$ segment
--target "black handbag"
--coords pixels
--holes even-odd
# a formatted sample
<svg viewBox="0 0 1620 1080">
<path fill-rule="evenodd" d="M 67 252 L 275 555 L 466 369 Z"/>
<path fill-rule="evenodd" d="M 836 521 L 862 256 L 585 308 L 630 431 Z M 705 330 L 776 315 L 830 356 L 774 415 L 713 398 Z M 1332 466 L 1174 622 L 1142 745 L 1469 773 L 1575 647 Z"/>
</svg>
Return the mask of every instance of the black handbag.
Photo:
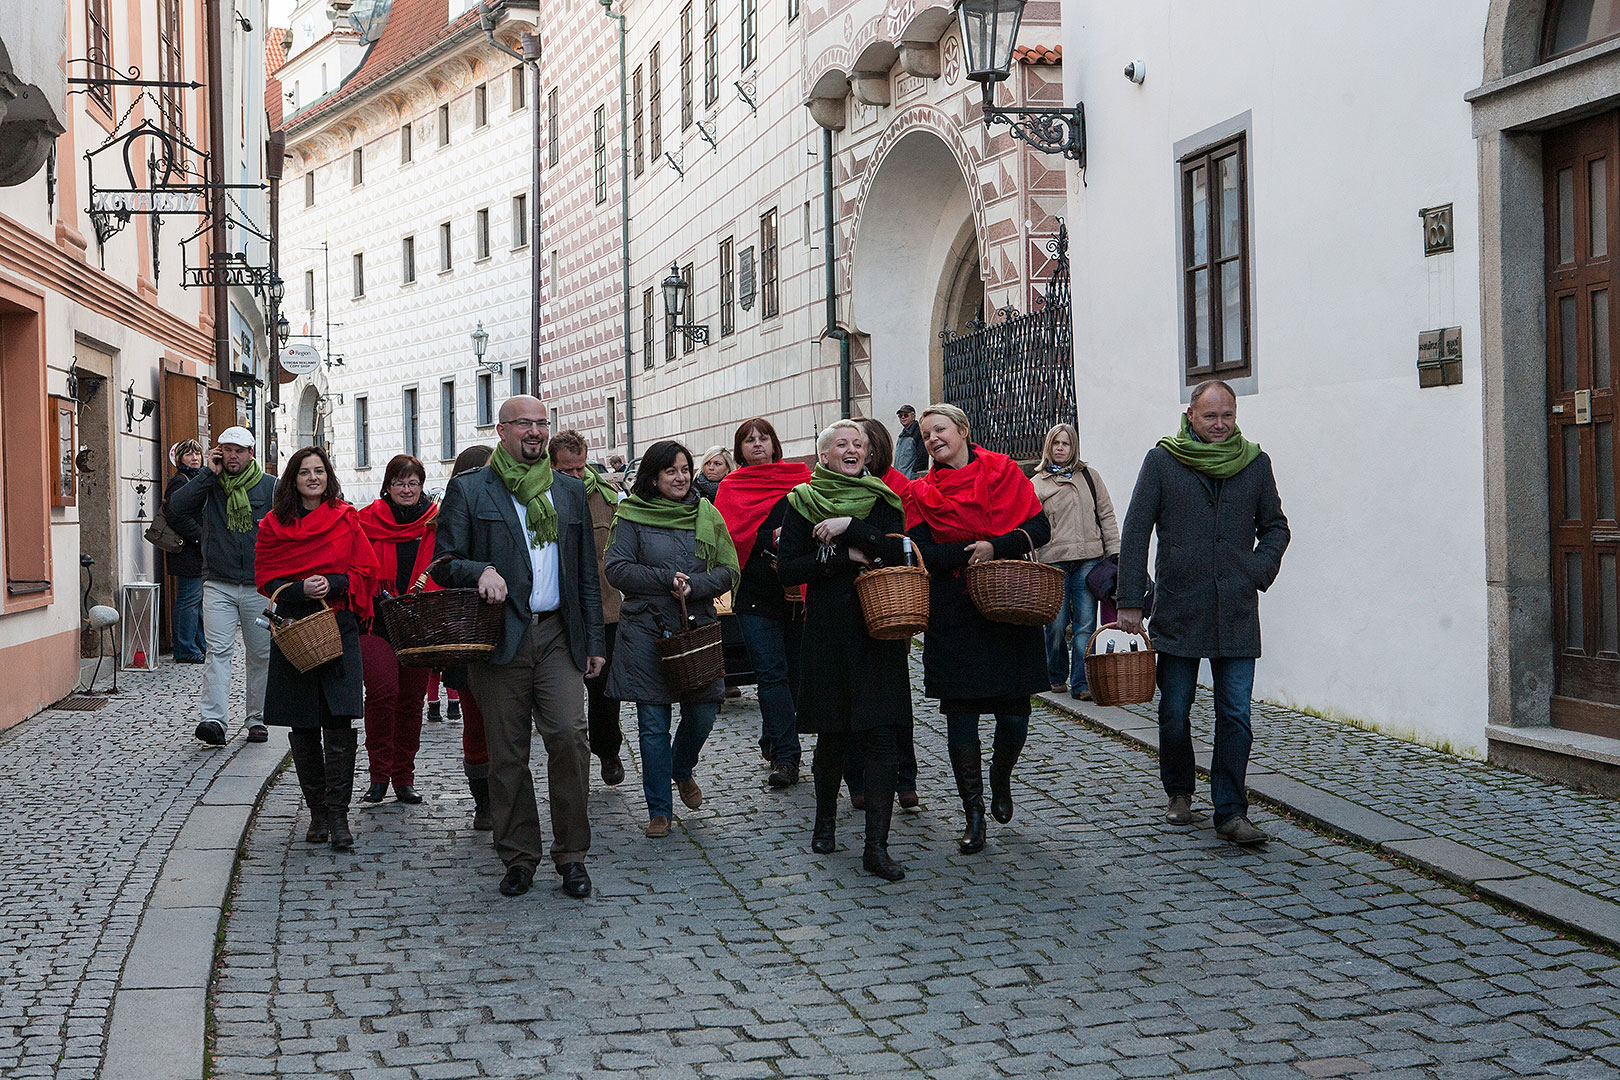
<svg viewBox="0 0 1620 1080">
<path fill-rule="evenodd" d="M 1088 574 L 1086 580 L 1087 590 L 1100 602 L 1115 602 L 1119 567 L 1118 553 L 1101 558 Z M 1102 532 L 1102 525 L 1097 504 L 1097 490 L 1088 469 L 1082 466 L 1082 474 L 1093 497 L 1093 507 L 1100 535 Z M 1148 579 L 1142 610 L 1151 611 L 1154 605 L 1155 587 L 1150 575 Z"/>
</svg>

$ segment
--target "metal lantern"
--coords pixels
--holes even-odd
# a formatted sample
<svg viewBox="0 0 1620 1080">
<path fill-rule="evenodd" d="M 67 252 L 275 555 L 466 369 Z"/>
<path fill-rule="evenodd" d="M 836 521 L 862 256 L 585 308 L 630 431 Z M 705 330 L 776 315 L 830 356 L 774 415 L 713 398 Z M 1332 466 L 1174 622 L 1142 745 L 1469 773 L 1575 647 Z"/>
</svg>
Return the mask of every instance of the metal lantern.
<svg viewBox="0 0 1620 1080">
<path fill-rule="evenodd" d="M 1008 79 L 1025 0 L 959 0 L 958 13 L 969 79 L 986 84 Z"/>
<path fill-rule="evenodd" d="M 120 666 L 126 670 L 152 670 L 156 669 L 159 640 L 159 583 L 139 580 L 122 585 L 123 613 L 120 621 L 121 633 Z"/>
<path fill-rule="evenodd" d="M 281 347 L 285 348 L 290 338 L 290 323 L 284 312 L 278 314 L 276 322 L 276 330 Z"/>
<path fill-rule="evenodd" d="M 279 306 L 285 295 L 285 283 L 281 277 L 278 275 L 272 278 L 269 288 L 269 295 L 273 303 Z"/>
<path fill-rule="evenodd" d="M 686 310 L 685 301 L 689 286 L 682 276 L 677 265 L 672 265 L 670 275 L 663 280 L 661 286 L 666 314 L 672 319 L 680 319 Z"/>
<path fill-rule="evenodd" d="M 470 335 L 476 359 L 481 362 L 486 352 L 489 335 L 484 329 L 481 320 L 477 323 L 475 330 Z"/>
</svg>

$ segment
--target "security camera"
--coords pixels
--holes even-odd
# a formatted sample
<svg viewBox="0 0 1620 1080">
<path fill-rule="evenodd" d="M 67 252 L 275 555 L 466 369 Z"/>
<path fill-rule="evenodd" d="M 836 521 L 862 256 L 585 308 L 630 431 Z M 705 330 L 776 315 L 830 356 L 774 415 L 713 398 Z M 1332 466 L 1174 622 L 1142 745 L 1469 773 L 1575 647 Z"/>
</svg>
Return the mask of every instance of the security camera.
<svg viewBox="0 0 1620 1080">
<path fill-rule="evenodd" d="M 1133 83 L 1140 84 L 1144 82 L 1146 73 L 1145 62 L 1139 60 L 1128 63 L 1123 70 L 1124 76 Z"/>
</svg>

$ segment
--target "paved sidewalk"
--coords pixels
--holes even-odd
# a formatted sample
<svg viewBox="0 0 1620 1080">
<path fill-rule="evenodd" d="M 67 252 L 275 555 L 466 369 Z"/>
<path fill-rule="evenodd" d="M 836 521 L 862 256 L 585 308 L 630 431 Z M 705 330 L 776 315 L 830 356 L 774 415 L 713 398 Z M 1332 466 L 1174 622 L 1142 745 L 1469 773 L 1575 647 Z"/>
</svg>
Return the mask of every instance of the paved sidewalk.
<svg viewBox="0 0 1620 1080">
<path fill-rule="evenodd" d="M 197 1077 L 202 1063 L 202 1006 L 220 910 L 235 852 L 253 804 L 285 750 L 285 739 L 248 747 L 239 732 L 226 748 L 204 748 L 191 737 L 202 668 L 164 664 L 155 672 L 120 672 L 120 694 L 96 712 L 47 711 L 0 734 L 0 867 L 0 1075 L 10 1080 L 99 1080 L 152 1075 L 155 1052 Z M 232 703 L 240 715 L 240 691 Z M 189 1037 L 175 1042 L 177 1028 Z"/>
<path fill-rule="evenodd" d="M 1251 792 L 1327 827 L 1531 913 L 1620 946 L 1620 803 L 1395 738 L 1265 703 L 1255 703 L 1252 718 L 1254 742 L 1249 779 Z M 1147 747 L 1158 747 L 1156 703 L 1114 709 L 1074 700 L 1066 694 L 1042 694 L 1044 701 Z M 1201 689 L 1193 711 L 1195 748 L 1201 768 L 1207 767 L 1213 724 L 1213 702 L 1208 690 Z"/>
</svg>

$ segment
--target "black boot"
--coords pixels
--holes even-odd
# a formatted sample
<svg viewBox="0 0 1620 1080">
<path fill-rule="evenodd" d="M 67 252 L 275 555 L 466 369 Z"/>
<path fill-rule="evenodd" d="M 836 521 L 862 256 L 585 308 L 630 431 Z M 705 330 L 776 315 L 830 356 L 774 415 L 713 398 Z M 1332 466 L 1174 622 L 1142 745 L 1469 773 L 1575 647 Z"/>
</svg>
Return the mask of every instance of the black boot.
<svg viewBox="0 0 1620 1080">
<path fill-rule="evenodd" d="M 487 777 L 468 777 L 469 788 L 474 800 L 474 812 L 471 826 L 477 831 L 491 831 L 493 827 L 490 809 L 490 796 L 489 781 Z"/>
<path fill-rule="evenodd" d="M 325 843 L 329 838 L 329 826 L 325 798 L 325 775 L 320 730 L 292 728 L 288 733 L 295 770 L 311 820 L 305 839 L 310 843 Z"/>
<path fill-rule="evenodd" d="M 450 721 L 458 721 L 462 719 L 462 713 L 459 698 L 453 698 L 448 701 L 446 713 L 446 719 Z"/>
<path fill-rule="evenodd" d="M 992 796 L 991 813 L 998 822 L 1005 823 L 1012 821 L 1014 811 L 1010 782 L 1012 773 L 1023 748 L 1027 735 L 1027 723 L 1013 730 L 998 718 L 989 778 Z"/>
<path fill-rule="evenodd" d="M 963 835 L 959 840 L 959 851 L 964 854 L 972 854 L 982 850 L 985 842 L 985 816 L 982 768 L 978 749 L 970 747 L 950 748 L 949 754 L 965 812 L 965 826 Z"/>
<path fill-rule="evenodd" d="M 866 796 L 866 829 L 863 865 L 867 871 L 885 880 L 896 881 L 904 879 L 905 870 L 889 856 L 887 846 L 894 805 L 895 766 L 890 764 L 886 766 L 869 764 L 865 771 L 864 791 Z"/>
<path fill-rule="evenodd" d="M 353 728 L 324 728 L 323 732 L 325 743 L 326 803 L 330 825 L 330 844 L 334 851 L 348 851 L 353 847 L 354 838 L 349 826 L 347 815 L 352 793 L 357 740 L 357 734 Z"/>
<path fill-rule="evenodd" d="M 433 699 L 428 702 L 425 718 L 427 722 L 434 723 L 442 722 L 441 705 L 439 699 Z"/>
<path fill-rule="evenodd" d="M 813 769 L 816 798 L 816 814 L 811 843 L 812 851 L 819 854 L 830 854 L 836 850 L 836 826 L 839 790 L 842 782 L 841 770 L 827 766 L 819 759 Z M 822 754 L 822 748 L 818 745 L 818 759 Z"/>
</svg>

